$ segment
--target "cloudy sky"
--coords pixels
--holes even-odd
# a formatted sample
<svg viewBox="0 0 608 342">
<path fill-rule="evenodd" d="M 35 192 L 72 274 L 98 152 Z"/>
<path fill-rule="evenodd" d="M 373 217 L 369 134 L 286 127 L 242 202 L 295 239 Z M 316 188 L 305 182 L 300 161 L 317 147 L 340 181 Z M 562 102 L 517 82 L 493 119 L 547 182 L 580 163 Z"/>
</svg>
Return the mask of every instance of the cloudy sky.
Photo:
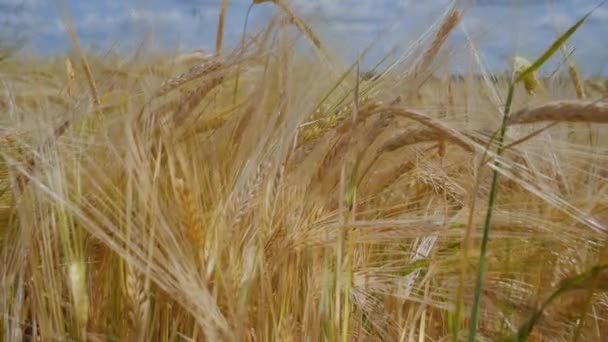
<svg viewBox="0 0 608 342">
<path fill-rule="evenodd" d="M 82 45 L 102 52 L 113 46 L 122 51 L 133 51 L 146 32 L 150 32 L 157 48 L 171 50 L 177 48 L 184 50 L 201 49 L 213 51 L 218 9 L 220 0 L 66 0 Z M 291 6 L 308 21 L 328 44 L 337 48 L 346 60 L 350 60 L 381 32 L 385 32 L 370 59 L 378 59 L 395 46 L 405 47 L 419 36 L 425 28 L 440 16 L 452 1 L 445 0 L 290 0 Z M 518 54 L 532 58 L 540 53 L 557 35 L 598 4 L 598 0 L 464 0 L 476 3 L 467 11 L 463 23 L 454 34 L 450 47 L 464 51 L 464 29 L 473 37 L 491 68 L 498 70 L 506 68 L 510 56 Z M 25 38 L 28 50 L 43 53 L 61 53 L 67 50 L 67 40 L 57 6 L 58 0 L 0 0 L 0 24 L 4 31 L 0 35 L 0 42 L 16 38 Z M 575 49 L 573 56 L 586 74 L 608 74 L 608 50 L 602 41 L 608 41 L 608 4 L 599 7 L 569 43 Z M 242 30 L 247 8 L 252 0 L 230 0 L 226 25 L 226 40 L 229 45 L 236 43 Z M 260 27 L 276 10 L 271 4 L 263 4 L 253 7 L 250 18 L 251 28 Z"/>
</svg>

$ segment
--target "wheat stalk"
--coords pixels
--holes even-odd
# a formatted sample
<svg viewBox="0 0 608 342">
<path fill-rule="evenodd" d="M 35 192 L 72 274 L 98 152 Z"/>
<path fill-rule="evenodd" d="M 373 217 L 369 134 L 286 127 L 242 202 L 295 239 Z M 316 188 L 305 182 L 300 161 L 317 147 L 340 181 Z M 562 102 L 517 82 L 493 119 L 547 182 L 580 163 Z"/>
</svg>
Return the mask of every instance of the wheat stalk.
<svg viewBox="0 0 608 342">
<path fill-rule="evenodd" d="M 608 102 L 598 101 L 554 101 L 532 109 L 523 109 L 513 114 L 509 119 L 509 124 L 526 124 L 547 121 L 570 122 L 583 122 L 608 123 Z"/>
</svg>

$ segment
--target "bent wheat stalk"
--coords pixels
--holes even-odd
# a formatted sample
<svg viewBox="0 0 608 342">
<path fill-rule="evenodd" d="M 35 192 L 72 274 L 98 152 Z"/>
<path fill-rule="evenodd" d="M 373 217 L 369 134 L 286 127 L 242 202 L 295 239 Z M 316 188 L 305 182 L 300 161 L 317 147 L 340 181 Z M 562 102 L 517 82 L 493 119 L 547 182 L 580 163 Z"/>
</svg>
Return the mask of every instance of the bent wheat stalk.
<svg viewBox="0 0 608 342">
<path fill-rule="evenodd" d="M 318 37 L 313 31 L 301 18 L 297 16 L 283 0 L 253 0 L 253 4 L 259 4 L 267 2 L 271 2 L 272 3 L 282 10 L 287 17 L 288 21 L 292 23 L 300 30 L 313 46 L 321 52 L 325 52 L 320 39 Z"/>
<path fill-rule="evenodd" d="M 372 104 L 374 108 L 366 116 L 384 112 L 387 112 L 397 116 L 408 118 L 418 122 L 430 128 L 438 133 L 446 139 L 472 153 L 476 148 L 474 143 L 467 137 L 463 134 L 453 129 L 446 126 L 442 123 L 424 114 L 417 111 L 391 106 L 385 106 L 376 104 Z"/>
<path fill-rule="evenodd" d="M 523 109 L 513 114 L 509 120 L 509 125 L 518 124 L 523 124 L 547 121 L 570 122 L 583 122 L 608 123 L 608 102 L 592 101 L 554 101 L 532 109 Z"/>
</svg>

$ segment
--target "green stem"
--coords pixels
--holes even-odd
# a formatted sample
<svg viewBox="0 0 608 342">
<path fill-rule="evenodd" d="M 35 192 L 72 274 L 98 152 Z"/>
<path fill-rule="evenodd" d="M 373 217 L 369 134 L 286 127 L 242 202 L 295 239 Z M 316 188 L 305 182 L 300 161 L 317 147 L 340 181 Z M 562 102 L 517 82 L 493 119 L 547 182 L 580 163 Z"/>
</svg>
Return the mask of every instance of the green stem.
<svg viewBox="0 0 608 342">
<path fill-rule="evenodd" d="M 499 175 L 497 169 L 493 169 L 491 188 L 488 202 L 488 206 L 484 224 L 482 240 L 478 265 L 473 304 L 471 311 L 468 342 L 474 342 L 477 328 L 479 309 L 479 304 L 483 283 L 483 279 L 485 262 L 485 258 L 489 236 L 490 224 L 496 201 Z M 500 133 L 498 139 L 498 146 L 496 155 L 499 157 L 504 150 L 503 145 L 504 137 L 506 132 L 508 116 L 510 112 L 514 89 L 514 81 L 509 86 L 508 94 L 503 116 Z"/>
</svg>

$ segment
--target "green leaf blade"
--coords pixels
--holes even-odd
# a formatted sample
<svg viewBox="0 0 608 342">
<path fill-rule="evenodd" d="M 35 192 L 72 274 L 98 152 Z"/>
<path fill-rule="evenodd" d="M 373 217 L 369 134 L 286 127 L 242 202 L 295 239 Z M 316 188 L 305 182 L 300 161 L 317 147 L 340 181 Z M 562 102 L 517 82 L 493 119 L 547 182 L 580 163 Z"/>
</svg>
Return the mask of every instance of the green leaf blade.
<svg viewBox="0 0 608 342">
<path fill-rule="evenodd" d="M 584 16 L 580 19 L 557 39 L 553 43 L 541 56 L 532 63 L 532 65 L 519 74 L 515 81 L 516 83 L 522 81 L 527 76 L 531 74 L 540 68 L 554 53 L 558 51 L 563 44 L 572 36 L 585 21 L 597 8 L 605 3 L 605 1 L 603 1 L 590 11 Z"/>
</svg>

